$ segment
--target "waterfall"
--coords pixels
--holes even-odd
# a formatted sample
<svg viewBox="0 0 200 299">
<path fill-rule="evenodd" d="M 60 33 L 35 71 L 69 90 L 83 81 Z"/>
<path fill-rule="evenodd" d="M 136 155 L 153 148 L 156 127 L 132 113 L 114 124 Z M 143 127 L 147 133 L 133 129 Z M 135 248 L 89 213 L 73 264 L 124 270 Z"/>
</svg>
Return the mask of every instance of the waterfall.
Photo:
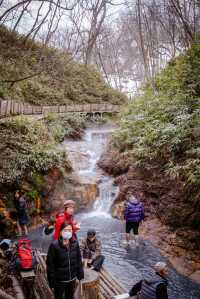
<svg viewBox="0 0 200 299">
<path fill-rule="evenodd" d="M 87 213 L 88 216 L 103 215 L 109 217 L 109 212 L 114 199 L 118 191 L 118 187 L 113 186 L 113 179 L 104 173 L 97 165 L 97 163 L 109 140 L 109 137 L 115 128 L 109 126 L 107 129 L 106 126 L 87 128 L 82 139 L 77 141 L 65 140 L 63 143 L 68 153 L 69 158 L 72 163 L 73 170 L 79 175 L 80 181 L 85 181 L 98 184 L 99 194 L 96 200 L 90 213 Z"/>
</svg>

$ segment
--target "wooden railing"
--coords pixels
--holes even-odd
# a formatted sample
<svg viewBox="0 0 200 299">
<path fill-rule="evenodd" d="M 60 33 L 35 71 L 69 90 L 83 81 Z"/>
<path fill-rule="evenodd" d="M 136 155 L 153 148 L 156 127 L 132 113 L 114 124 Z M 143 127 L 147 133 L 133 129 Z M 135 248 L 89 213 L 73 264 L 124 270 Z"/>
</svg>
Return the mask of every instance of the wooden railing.
<svg viewBox="0 0 200 299">
<path fill-rule="evenodd" d="M 16 115 L 36 115 L 45 114 L 50 112 L 57 113 L 70 113 L 68 112 L 75 113 L 77 112 L 82 113 L 115 113 L 119 112 L 120 108 L 120 106 L 107 103 L 95 104 L 76 104 L 72 105 L 52 106 L 34 106 L 22 103 L 19 103 L 14 101 L 10 101 L 0 100 L 0 116 L 1 118 Z"/>
</svg>

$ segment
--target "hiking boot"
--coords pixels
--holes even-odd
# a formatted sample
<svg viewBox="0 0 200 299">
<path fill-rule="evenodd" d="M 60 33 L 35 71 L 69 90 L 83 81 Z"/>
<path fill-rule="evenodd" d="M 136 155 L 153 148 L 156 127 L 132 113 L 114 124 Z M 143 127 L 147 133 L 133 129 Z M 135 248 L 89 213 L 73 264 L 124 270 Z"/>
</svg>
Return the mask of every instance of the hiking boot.
<svg viewBox="0 0 200 299">
<path fill-rule="evenodd" d="M 122 245 L 126 246 L 130 245 L 130 241 L 124 240 L 122 241 Z"/>
</svg>

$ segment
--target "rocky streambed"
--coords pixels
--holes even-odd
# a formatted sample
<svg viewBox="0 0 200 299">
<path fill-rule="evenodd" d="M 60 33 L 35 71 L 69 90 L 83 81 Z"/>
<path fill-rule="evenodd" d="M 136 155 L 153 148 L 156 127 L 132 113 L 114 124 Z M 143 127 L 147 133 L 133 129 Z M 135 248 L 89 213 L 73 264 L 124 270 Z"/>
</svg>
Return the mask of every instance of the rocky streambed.
<svg viewBox="0 0 200 299">
<path fill-rule="evenodd" d="M 99 126 L 88 127 L 82 140 L 75 141 L 69 140 L 65 140 L 61 146 L 65 148 L 70 158 L 74 171 L 72 175 L 78 184 L 72 191 L 66 184 L 66 189 L 63 187 L 61 194 L 63 196 L 54 199 L 57 203 L 61 205 L 62 198 L 72 196 L 77 197 L 82 206 L 81 211 L 75 217 L 81 224 L 81 229 L 78 234 L 78 238 L 85 236 L 88 228 L 95 228 L 102 241 L 103 247 L 103 254 L 106 256 L 105 265 L 120 282 L 124 285 L 127 290 L 135 283 L 142 278 L 143 273 L 152 270 L 153 265 L 158 261 L 163 260 L 167 262 L 170 268 L 169 281 L 169 298 L 174 299 L 196 299 L 200 298 L 200 285 L 191 280 L 187 275 L 191 275 L 193 273 L 184 273 L 184 276 L 177 271 L 178 265 L 185 269 L 185 264 L 174 263 L 174 268 L 171 258 L 175 261 L 176 257 L 171 249 L 173 247 L 168 247 L 168 255 L 165 253 L 166 241 L 169 230 L 155 217 L 148 218 L 143 224 L 141 228 L 141 236 L 140 244 L 138 248 L 122 246 L 122 241 L 125 237 L 124 222 L 118 219 L 122 210 L 124 196 L 126 192 L 127 185 L 120 175 L 128 169 L 125 160 L 123 164 L 116 154 L 114 160 L 115 162 L 112 167 L 116 169 L 115 178 L 114 178 L 105 173 L 98 165 L 102 166 L 102 160 L 105 164 L 105 157 L 100 158 L 102 154 L 105 151 L 110 135 L 116 127 L 104 125 L 97 125 Z M 42 237 L 42 227 L 31 232 L 30 236 L 33 242 L 33 246 L 46 251 L 48 247 L 48 243 L 44 243 Z M 131 182 L 132 189 L 137 187 L 138 196 L 142 196 L 142 189 L 139 188 L 139 181 L 133 180 Z M 115 219 L 110 215 L 111 207 Z M 147 205 L 147 215 L 151 210 Z M 86 192 L 86 190 L 94 190 L 94 192 Z M 106 155 L 106 160 L 109 156 L 110 155 Z"/>
<path fill-rule="evenodd" d="M 111 150 L 104 153 L 97 164 L 108 173 L 115 176 L 114 182 L 119 188 L 118 194 L 112 205 L 112 215 L 117 218 L 122 219 L 125 198 L 128 191 L 130 191 L 143 201 L 145 205 L 146 215 L 147 216 L 141 228 L 141 232 L 144 237 L 158 247 L 162 253 L 181 274 L 188 276 L 200 284 L 200 233 L 194 223 L 199 221 L 198 208 L 195 209 L 185 198 L 183 184 L 179 181 L 175 181 L 165 180 L 161 174 L 149 172 L 134 164 L 130 165 L 126 156 L 116 151 Z"/>
</svg>

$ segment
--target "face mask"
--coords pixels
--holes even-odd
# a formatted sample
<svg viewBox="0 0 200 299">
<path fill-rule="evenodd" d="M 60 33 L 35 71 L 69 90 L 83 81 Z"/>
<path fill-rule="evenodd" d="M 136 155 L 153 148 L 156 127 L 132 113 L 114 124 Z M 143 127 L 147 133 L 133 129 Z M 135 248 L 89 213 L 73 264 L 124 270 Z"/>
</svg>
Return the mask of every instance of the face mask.
<svg viewBox="0 0 200 299">
<path fill-rule="evenodd" d="M 69 239 L 72 237 L 72 232 L 62 232 L 62 235 L 63 239 L 66 239 L 64 240 Z"/>
</svg>

